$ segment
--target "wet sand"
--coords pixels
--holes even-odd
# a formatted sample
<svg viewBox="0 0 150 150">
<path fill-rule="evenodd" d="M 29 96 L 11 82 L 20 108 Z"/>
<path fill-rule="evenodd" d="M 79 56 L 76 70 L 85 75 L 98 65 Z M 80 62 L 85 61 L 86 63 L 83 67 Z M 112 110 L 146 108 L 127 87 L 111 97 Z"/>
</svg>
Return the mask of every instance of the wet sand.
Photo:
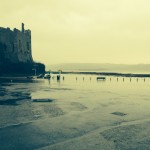
<svg viewBox="0 0 150 150">
<path fill-rule="evenodd" d="M 0 149 L 5 150 L 31 150 L 35 149 L 40 150 L 113 150 L 150 150 L 150 100 L 149 87 L 150 83 L 149 81 L 143 82 L 142 80 L 137 83 L 136 79 L 130 83 L 128 78 L 125 78 L 125 82 L 117 82 L 115 78 L 112 78 L 111 83 L 108 79 L 104 82 L 97 82 L 93 76 L 91 81 L 89 81 L 89 76 L 85 76 L 85 80 L 80 80 L 83 78 L 78 76 L 78 81 L 75 81 L 75 76 L 66 76 L 64 81 L 58 82 L 54 79 L 50 81 L 46 80 L 39 80 L 36 82 L 26 83 L 22 82 L 16 83 L 0 83 Z"/>
</svg>

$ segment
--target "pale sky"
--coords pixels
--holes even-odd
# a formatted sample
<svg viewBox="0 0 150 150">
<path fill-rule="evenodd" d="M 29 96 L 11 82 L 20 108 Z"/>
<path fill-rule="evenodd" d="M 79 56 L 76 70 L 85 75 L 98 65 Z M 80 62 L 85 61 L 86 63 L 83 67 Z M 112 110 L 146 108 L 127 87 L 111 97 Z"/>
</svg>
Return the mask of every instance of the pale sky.
<svg viewBox="0 0 150 150">
<path fill-rule="evenodd" d="M 1 0 L 0 5 L 0 27 L 9 27 L 12 29 L 15 27 L 21 30 L 21 23 L 24 22 L 26 29 L 31 29 L 32 33 L 32 51 L 34 60 L 42 62 L 46 64 L 61 63 L 110 63 L 127 64 L 150 63 L 150 0 L 5 0 Z"/>
</svg>

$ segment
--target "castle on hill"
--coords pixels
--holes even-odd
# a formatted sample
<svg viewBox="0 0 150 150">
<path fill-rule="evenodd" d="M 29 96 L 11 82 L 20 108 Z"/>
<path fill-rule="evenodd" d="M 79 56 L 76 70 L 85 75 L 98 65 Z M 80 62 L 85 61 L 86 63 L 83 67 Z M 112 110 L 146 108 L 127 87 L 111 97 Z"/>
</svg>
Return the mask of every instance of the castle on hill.
<svg viewBox="0 0 150 150">
<path fill-rule="evenodd" d="M 0 74 L 3 73 L 32 73 L 34 68 L 35 64 L 32 57 L 32 49 L 31 34 L 31 30 L 25 30 L 23 22 L 22 25 L 21 30 L 19 30 L 15 28 L 12 30 L 9 29 L 11 28 L 4 28 L 0 27 Z M 38 67 L 41 71 L 39 72 L 44 72 L 45 70 L 45 66 L 39 62 Z"/>
</svg>

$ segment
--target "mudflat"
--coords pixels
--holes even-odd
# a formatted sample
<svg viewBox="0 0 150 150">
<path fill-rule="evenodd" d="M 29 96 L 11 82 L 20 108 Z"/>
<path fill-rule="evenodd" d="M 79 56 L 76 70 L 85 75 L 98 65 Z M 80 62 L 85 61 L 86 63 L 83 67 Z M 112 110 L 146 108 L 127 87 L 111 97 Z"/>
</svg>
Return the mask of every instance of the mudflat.
<svg viewBox="0 0 150 150">
<path fill-rule="evenodd" d="M 150 83 L 150 79 L 143 80 L 142 78 L 137 81 L 136 78 L 132 78 L 132 82 L 129 78 L 119 78 L 118 80 L 114 77 L 108 78 L 104 81 L 97 81 L 96 76 L 84 75 L 84 81 L 83 79 L 83 75 L 79 75 L 76 81 L 76 75 L 65 75 L 65 80 L 58 81 L 55 79 L 48 80 L 40 79 L 33 82 L 11 82 L 9 81 L 0 83 L 0 149 L 5 150 L 31 150 L 35 149 L 40 150 L 150 150 L 150 95 L 149 91 Z"/>
</svg>

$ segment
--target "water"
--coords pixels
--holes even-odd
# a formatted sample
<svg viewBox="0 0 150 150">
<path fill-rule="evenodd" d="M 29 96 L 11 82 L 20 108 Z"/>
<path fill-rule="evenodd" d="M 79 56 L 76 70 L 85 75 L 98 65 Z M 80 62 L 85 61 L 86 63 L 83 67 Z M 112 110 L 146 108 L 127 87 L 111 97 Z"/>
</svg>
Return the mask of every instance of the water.
<svg viewBox="0 0 150 150">
<path fill-rule="evenodd" d="M 14 150 L 25 149 L 55 149 L 62 150 L 91 149 L 95 150 L 104 149 L 108 150 L 119 149 L 136 149 L 140 147 L 140 149 L 149 149 L 150 131 L 149 133 L 150 99 L 150 78 L 138 78 L 127 78 L 119 77 L 117 82 L 117 77 L 106 77 L 106 81 L 97 81 L 95 75 L 61 75 L 65 77 L 58 82 L 55 78 L 50 80 L 42 79 L 36 80 L 31 83 L 1 83 L 0 90 L 0 145 L 1 145 L 0 149 L 6 150 L 10 149 Z M 41 102 L 42 100 L 49 99 L 53 101 L 45 102 Z M 36 102 L 32 101 L 36 99 L 40 99 L 40 102 Z"/>
<path fill-rule="evenodd" d="M 60 98 L 60 94 L 63 99 L 67 98 L 69 93 L 75 93 L 73 92 L 80 93 L 83 95 L 85 94 L 87 96 L 89 94 L 94 92 L 95 94 L 102 93 L 104 92 L 105 94 L 108 92 L 122 94 L 126 94 L 132 93 L 141 94 L 145 93 L 148 94 L 149 92 L 148 93 L 150 83 L 150 79 L 148 78 L 130 78 L 118 77 L 118 79 L 117 81 L 117 77 L 106 77 L 106 80 L 98 80 L 97 82 L 96 77 L 98 76 L 92 75 L 61 75 L 65 77 L 65 79 L 64 80 L 56 81 L 56 79 L 46 80 L 42 83 L 42 87 L 44 88 L 51 89 L 52 98 Z M 46 96 L 45 94 L 50 92 L 44 91 L 37 91 L 34 93 L 32 93 L 32 97 L 36 98 Z M 44 94 L 41 93 L 45 92 L 44 93 Z M 77 80 L 76 78 L 77 76 Z"/>
</svg>

